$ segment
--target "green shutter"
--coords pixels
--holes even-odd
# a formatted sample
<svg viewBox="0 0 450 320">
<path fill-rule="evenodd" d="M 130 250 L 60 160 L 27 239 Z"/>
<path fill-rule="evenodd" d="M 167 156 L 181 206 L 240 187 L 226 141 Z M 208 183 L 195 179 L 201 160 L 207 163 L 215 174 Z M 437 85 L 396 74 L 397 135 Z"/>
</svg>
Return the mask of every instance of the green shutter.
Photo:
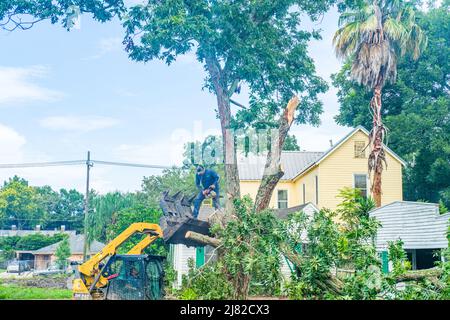
<svg viewBox="0 0 450 320">
<path fill-rule="evenodd" d="M 382 270 L 385 274 L 389 273 L 389 265 L 388 252 L 386 251 L 382 251 L 381 254 L 382 266 Z"/>
<path fill-rule="evenodd" d="M 205 264 L 205 248 L 203 247 L 196 247 L 196 267 L 198 268 Z"/>
</svg>

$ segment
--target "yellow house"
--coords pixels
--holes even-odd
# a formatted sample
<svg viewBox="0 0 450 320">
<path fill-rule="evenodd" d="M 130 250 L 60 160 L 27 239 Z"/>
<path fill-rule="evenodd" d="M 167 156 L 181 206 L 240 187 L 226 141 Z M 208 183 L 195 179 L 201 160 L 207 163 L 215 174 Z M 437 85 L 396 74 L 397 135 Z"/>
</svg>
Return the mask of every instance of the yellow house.
<svg viewBox="0 0 450 320">
<path fill-rule="evenodd" d="M 281 154 L 281 164 L 285 173 L 274 191 L 270 204 L 271 208 L 287 208 L 311 202 L 319 208 L 328 208 L 334 210 L 341 201 L 337 196 L 341 188 L 346 187 L 359 188 L 366 196 L 370 196 L 370 184 L 367 165 L 368 148 L 364 150 L 369 141 L 368 137 L 369 133 L 365 128 L 358 126 L 326 152 L 286 151 Z M 405 164 L 403 160 L 385 145 L 387 166 L 382 175 L 382 205 L 402 200 L 402 168 Z M 264 169 L 265 157 L 256 157 L 252 158 L 241 158 L 238 165 L 240 178 L 241 194 L 251 196 L 254 200 L 256 195 Z"/>
</svg>

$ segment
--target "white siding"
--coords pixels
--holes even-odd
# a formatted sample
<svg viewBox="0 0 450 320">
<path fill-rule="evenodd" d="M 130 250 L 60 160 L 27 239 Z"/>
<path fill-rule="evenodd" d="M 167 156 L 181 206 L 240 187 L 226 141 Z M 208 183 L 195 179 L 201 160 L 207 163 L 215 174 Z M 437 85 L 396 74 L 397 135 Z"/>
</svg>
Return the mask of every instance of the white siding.
<svg viewBox="0 0 450 320">
<path fill-rule="evenodd" d="M 194 260 L 195 264 L 196 256 L 196 247 L 188 247 L 182 244 L 173 245 L 173 267 L 177 274 L 177 280 L 174 286 L 178 288 L 182 285 L 182 276 L 188 273 L 189 269 L 188 265 L 188 261 L 190 258 Z"/>
<path fill-rule="evenodd" d="M 437 204 L 402 201 L 398 201 L 374 210 L 369 215 L 376 218 L 382 225 L 377 234 L 376 241 L 377 249 L 382 250 L 387 248 L 388 241 L 394 241 L 400 238 L 404 243 L 404 249 L 427 249 L 448 248 L 447 231 L 450 215 L 449 213 L 443 215 L 439 214 L 439 209 Z"/>
</svg>

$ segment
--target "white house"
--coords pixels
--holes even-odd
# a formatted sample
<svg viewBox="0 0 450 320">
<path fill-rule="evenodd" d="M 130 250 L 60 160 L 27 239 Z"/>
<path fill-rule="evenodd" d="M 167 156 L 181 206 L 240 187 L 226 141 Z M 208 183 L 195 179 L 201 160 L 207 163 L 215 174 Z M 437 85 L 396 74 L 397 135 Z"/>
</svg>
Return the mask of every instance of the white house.
<svg viewBox="0 0 450 320">
<path fill-rule="evenodd" d="M 412 269 L 425 269 L 433 267 L 436 260 L 441 259 L 433 254 L 448 247 L 448 241 L 447 234 L 449 225 L 450 213 L 440 214 L 438 204 L 417 202 L 397 201 L 389 204 L 373 210 L 368 214 L 372 217 L 376 218 L 382 225 L 377 232 L 376 241 L 377 250 L 381 253 L 384 259 L 387 259 L 387 250 L 389 241 L 395 241 L 400 239 L 404 242 L 403 246 L 412 264 Z"/>
</svg>

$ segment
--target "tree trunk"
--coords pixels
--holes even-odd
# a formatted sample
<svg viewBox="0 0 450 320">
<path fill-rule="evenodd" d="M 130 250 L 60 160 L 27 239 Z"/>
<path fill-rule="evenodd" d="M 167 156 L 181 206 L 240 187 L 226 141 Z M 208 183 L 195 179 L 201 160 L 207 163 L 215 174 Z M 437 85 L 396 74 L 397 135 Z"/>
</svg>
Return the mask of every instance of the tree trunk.
<svg viewBox="0 0 450 320">
<path fill-rule="evenodd" d="M 230 127 L 231 121 L 231 115 L 229 95 L 227 85 L 222 76 L 222 70 L 217 60 L 213 56 L 208 56 L 206 59 L 207 68 L 211 78 L 216 96 L 219 116 L 223 140 L 224 169 L 225 173 L 226 196 L 225 199 L 225 215 L 231 215 L 233 211 L 233 199 L 240 198 L 240 190 L 235 143 L 235 137 Z"/>
<path fill-rule="evenodd" d="M 255 201 L 255 210 L 258 212 L 268 208 L 274 189 L 284 173 L 281 167 L 280 158 L 281 160 L 281 154 L 285 140 L 294 118 L 294 114 L 299 102 L 298 96 L 294 96 L 288 103 L 282 116 L 280 117 L 277 130 L 272 133 L 271 147 L 268 152 L 263 175 L 262 180 L 257 193 Z"/>
<path fill-rule="evenodd" d="M 185 238 L 203 243 L 211 246 L 216 247 L 220 246 L 221 242 L 219 239 L 214 238 L 203 235 L 192 231 L 188 231 L 185 235 Z"/>
<path fill-rule="evenodd" d="M 408 271 L 405 273 L 398 276 L 394 279 L 398 282 L 407 281 L 417 281 L 422 280 L 426 278 L 437 278 L 442 274 L 442 270 L 441 270 L 437 268 L 433 268 L 429 269 L 419 270 Z"/>
<path fill-rule="evenodd" d="M 385 154 L 383 146 L 386 131 L 382 122 L 381 109 L 382 104 L 381 97 L 381 85 L 377 85 L 374 89 L 373 97 L 370 103 L 370 107 L 373 115 L 373 127 L 369 136 L 370 154 L 368 160 L 369 175 L 373 173 L 373 177 L 371 186 L 371 190 L 377 207 L 381 207 L 382 185 L 382 179 L 381 179 L 383 168 L 383 161 L 386 165 Z"/>
</svg>

